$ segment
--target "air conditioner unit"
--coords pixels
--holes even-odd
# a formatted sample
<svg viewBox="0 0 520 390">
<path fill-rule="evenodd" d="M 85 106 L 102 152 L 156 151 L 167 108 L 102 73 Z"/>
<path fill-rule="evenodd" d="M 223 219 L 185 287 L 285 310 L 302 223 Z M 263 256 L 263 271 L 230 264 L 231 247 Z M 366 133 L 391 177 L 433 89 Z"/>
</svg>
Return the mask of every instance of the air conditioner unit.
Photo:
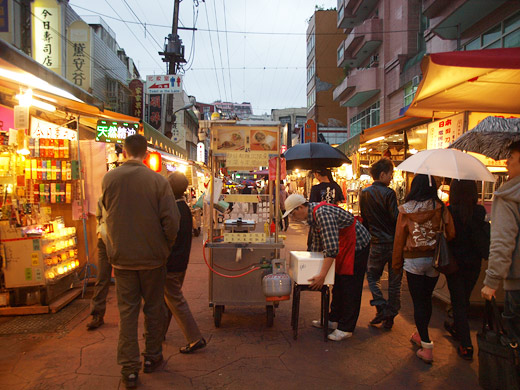
<svg viewBox="0 0 520 390">
<path fill-rule="evenodd" d="M 414 87 L 419 85 L 420 81 L 420 76 L 417 75 L 412 78 L 412 84 Z"/>
<path fill-rule="evenodd" d="M 378 55 L 373 55 L 370 57 L 369 66 L 370 67 L 378 67 L 379 65 L 379 60 Z"/>
</svg>

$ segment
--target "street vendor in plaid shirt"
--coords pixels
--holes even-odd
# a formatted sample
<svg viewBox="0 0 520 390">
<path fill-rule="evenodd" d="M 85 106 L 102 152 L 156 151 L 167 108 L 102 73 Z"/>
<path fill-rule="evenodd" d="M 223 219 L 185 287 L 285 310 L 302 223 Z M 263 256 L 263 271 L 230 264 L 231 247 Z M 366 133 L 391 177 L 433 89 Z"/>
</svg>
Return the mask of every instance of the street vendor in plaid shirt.
<svg viewBox="0 0 520 390">
<path fill-rule="evenodd" d="M 332 292 L 333 296 L 331 304 L 328 327 L 334 331 L 327 337 L 331 340 L 338 341 L 351 337 L 356 325 L 360 309 L 363 285 L 369 253 L 370 233 L 354 215 L 338 206 L 323 202 L 319 203 L 309 202 L 301 195 L 293 194 L 286 199 L 285 205 L 286 211 L 284 217 L 290 215 L 294 220 L 309 223 L 311 231 L 311 249 L 315 252 L 323 252 L 324 260 L 320 273 L 309 279 L 311 289 L 320 290 L 324 284 L 325 278 L 335 260 L 335 282 Z M 317 320 L 312 322 L 314 327 L 321 327 L 321 321 Z"/>
</svg>

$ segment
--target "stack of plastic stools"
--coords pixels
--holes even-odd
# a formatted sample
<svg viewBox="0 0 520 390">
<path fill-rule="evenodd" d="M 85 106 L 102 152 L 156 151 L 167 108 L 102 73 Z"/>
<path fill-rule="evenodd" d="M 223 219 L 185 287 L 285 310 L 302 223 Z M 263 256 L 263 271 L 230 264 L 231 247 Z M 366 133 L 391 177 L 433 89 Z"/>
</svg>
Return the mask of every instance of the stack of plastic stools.
<svg viewBox="0 0 520 390">
<path fill-rule="evenodd" d="M 300 296 L 302 291 L 321 291 L 321 314 L 320 319 L 323 330 L 324 341 L 327 342 L 328 338 L 329 306 L 330 296 L 329 286 L 325 285 L 319 290 L 311 290 L 308 285 L 301 285 L 294 283 L 293 290 L 293 298 L 292 307 L 291 324 L 293 331 L 293 339 L 297 341 L 298 330 L 299 314 L 300 300 Z"/>
</svg>

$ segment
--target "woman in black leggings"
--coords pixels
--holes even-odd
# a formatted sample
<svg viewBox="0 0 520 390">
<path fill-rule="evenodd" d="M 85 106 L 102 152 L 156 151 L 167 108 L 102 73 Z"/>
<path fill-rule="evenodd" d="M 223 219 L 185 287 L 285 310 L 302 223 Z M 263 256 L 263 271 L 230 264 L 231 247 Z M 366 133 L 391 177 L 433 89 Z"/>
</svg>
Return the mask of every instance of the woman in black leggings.
<svg viewBox="0 0 520 390">
<path fill-rule="evenodd" d="M 414 307 L 414 318 L 417 330 L 411 337 L 411 342 L 421 348 L 416 353 L 419 358 L 428 363 L 433 362 L 433 342 L 429 339 L 428 327 L 432 312 L 432 294 L 438 279 L 439 273 L 431 266 L 436 245 L 436 232 L 440 230 L 444 224 L 448 240 L 452 239 L 455 234 L 454 224 L 450 214 L 442 201 L 438 198 L 435 180 L 426 175 L 418 174 L 412 181 L 410 192 L 405 199 L 405 203 L 399 207 L 399 215 L 397 223 L 392 262 L 392 267 L 398 272 L 406 271 L 407 280 Z"/>
</svg>

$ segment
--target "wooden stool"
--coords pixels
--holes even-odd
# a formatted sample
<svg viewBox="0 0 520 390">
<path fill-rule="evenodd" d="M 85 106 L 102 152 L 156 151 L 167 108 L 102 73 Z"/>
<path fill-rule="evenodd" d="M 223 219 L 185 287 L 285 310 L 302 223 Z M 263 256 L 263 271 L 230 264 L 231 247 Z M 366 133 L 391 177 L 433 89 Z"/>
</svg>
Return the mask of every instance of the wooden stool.
<svg viewBox="0 0 520 390">
<path fill-rule="evenodd" d="M 291 324 L 293 331 L 293 339 L 296 340 L 298 332 L 299 309 L 300 303 L 300 295 L 301 291 L 321 291 L 321 311 L 320 322 L 323 327 L 323 331 L 324 341 L 327 342 L 328 338 L 329 306 L 330 294 L 329 287 L 326 285 L 322 286 L 321 290 L 311 290 L 308 285 L 299 285 L 294 282 L 293 291 L 293 300 L 292 307 Z"/>
</svg>

